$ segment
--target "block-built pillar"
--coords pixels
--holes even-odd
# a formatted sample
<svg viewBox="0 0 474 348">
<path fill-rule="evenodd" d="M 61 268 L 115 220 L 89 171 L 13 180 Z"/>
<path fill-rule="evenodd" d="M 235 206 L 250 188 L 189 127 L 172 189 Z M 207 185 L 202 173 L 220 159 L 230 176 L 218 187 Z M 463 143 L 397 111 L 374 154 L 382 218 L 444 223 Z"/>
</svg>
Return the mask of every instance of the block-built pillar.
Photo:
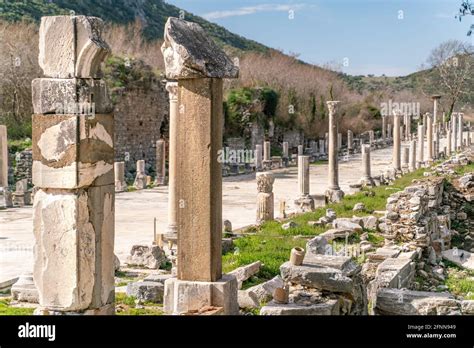
<svg viewBox="0 0 474 348">
<path fill-rule="evenodd" d="M 167 314 L 181 314 L 197 311 L 207 306 L 220 307 L 224 314 L 238 314 L 237 291 L 237 279 L 233 276 L 222 275 L 222 166 L 218 159 L 218 154 L 222 147 L 223 109 L 223 78 L 238 78 L 238 69 L 224 52 L 212 41 L 198 24 L 171 17 L 166 22 L 162 50 L 165 62 L 166 78 L 178 80 L 178 99 L 179 113 L 176 134 L 176 150 L 179 155 L 176 163 L 177 173 L 176 180 L 178 208 L 177 212 L 178 248 L 177 278 L 168 279 L 165 283 L 164 308 Z"/>
<path fill-rule="evenodd" d="M 33 227 L 35 237 L 34 258 L 34 280 L 39 293 L 39 305 L 36 314 L 114 314 L 114 202 L 115 195 L 114 180 L 114 124 L 113 111 L 104 82 L 99 79 L 99 66 L 111 50 L 101 36 L 103 22 L 99 18 L 82 16 L 42 17 L 39 32 L 39 64 L 46 77 L 32 81 L 33 110 L 33 184 L 39 189 L 34 196 Z"/>
<path fill-rule="evenodd" d="M 426 133 L 427 141 L 427 151 L 426 162 L 430 165 L 433 161 L 433 133 L 432 120 L 432 116 L 430 113 L 426 113 L 427 129 Z"/>
<path fill-rule="evenodd" d="M 304 155 L 304 146 L 302 145 L 298 145 L 298 156 L 300 156 Z"/>
<path fill-rule="evenodd" d="M 401 115 L 398 111 L 394 111 L 393 120 L 393 148 L 392 167 L 395 176 L 401 172 L 401 125 L 400 127 L 401 119 Z"/>
<path fill-rule="evenodd" d="M 344 192 L 340 189 L 339 185 L 338 164 L 338 152 L 337 150 L 338 146 L 337 141 L 338 135 L 337 130 L 337 126 L 336 107 L 339 101 L 327 101 L 328 108 L 329 112 L 329 128 L 328 141 L 329 145 L 328 164 L 328 188 L 326 192 L 327 197 L 330 202 L 337 202 L 341 201 L 344 196 Z"/>
<path fill-rule="evenodd" d="M 434 136 L 433 144 L 434 159 L 439 159 L 440 153 L 440 136 L 439 129 L 438 127 L 434 127 L 434 133 L 433 138 Z"/>
<path fill-rule="evenodd" d="M 424 162 L 424 136 L 425 132 L 424 129 L 424 125 L 420 124 L 418 126 L 418 144 L 417 163 L 417 168 L 421 168 Z"/>
<path fill-rule="evenodd" d="M 8 187 L 8 155 L 7 130 L 6 126 L 2 125 L 0 125 L 0 187 Z"/>
<path fill-rule="evenodd" d="M 445 154 L 448 158 L 451 154 L 452 150 L 452 133 L 451 128 L 449 128 L 447 129 L 446 138 L 447 142 L 446 143 L 447 153 Z"/>
<path fill-rule="evenodd" d="M 309 156 L 298 156 L 298 178 L 299 198 L 295 201 L 295 205 L 298 212 L 309 212 L 314 211 L 314 201 L 310 194 L 310 165 Z"/>
<path fill-rule="evenodd" d="M 155 185 L 157 186 L 161 186 L 166 184 L 166 143 L 164 139 L 161 139 L 156 142 L 156 174 Z"/>
<path fill-rule="evenodd" d="M 147 180 L 146 169 L 145 171 L 146 165 L 145 160 L 138 160 L 136 163 L 136 175 L 134 183 L 134 187 L 138 190 L 146 189 L 147 187 Z"/>
<path fill-rule="evenodd" d="M 372 130 L 370 130 L 369 133 L 369 144 L 370 146 L 374 146 L 375 144 L 375 132 Z"/>
<path fill-rule="evenodd" d="M 177 188 L 176 181 L 179 174 L 177 171 L 177 163 L 179 155 L 177 149 L 177 134 L 179 118 L 178 109 L 178 82 L 170 81 L 165 85 L 169 95 L 170 110 L 169 119 L 169 144 L 168 167 L 168 222 L 165 233 L 166 237 L 171 238 L 177 238 L 177 213 L 178 209 L 177 192 Z"/>
<path fill-rule="evenodd" d="M 364 186 L 369 186 L 374 187 L 375 183 L 371 175 L 371 149 L 370 145 L 362 145 L 361 149 L 362 151 L 362 171 L 363 175 L 361 179 L 361 184 Z"/>
<path fill-rule="evenodd" d="M 320 155 L 325 155 L 326 153 L 325 144 L 325 140 L 321 139 L 319 141 L 319 151 Z"/>
</svg>

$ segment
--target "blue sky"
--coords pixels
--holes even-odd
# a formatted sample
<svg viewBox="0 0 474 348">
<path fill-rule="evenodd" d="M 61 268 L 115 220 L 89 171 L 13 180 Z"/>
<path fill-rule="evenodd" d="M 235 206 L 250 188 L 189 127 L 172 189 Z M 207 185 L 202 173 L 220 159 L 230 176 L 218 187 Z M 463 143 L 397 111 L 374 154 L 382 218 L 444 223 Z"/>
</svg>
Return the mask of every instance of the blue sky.
<svg viewBox="0 0 474 348">
<path fill-rule="evenodd" d="M 417 71 L 426 60 L 431 50 L 444 41 L 454 39 L 474 43 L 466 34 L 473 18 L 465 17 L 461 23 L 454 18 L 462 1 L 458 0 L 165 0 L 168 2 L 194 14 L 199 15 L 236 33 L 287 53 L 291 52 L 300 54 L 300 58 L 306 62 L 322 65 L 328 64 L 339 67 L 344 72 L 355 75 L 368 74 L 394 76 L 404 75 Z M 290 19 L 292 13 L 294 18 Z"/>
</svg>

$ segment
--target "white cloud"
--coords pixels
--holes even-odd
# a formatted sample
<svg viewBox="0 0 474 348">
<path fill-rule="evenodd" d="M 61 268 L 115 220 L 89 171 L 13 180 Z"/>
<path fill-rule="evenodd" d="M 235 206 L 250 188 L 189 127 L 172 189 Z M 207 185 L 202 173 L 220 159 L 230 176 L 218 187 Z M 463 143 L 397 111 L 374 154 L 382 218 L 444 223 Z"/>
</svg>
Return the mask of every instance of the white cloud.
<svg viewBox="0 0 474 348">
<path fill-rule="evenodd" d="M 263 4 L 259 5 L 238 8 L 237 9 L 217 11 L 210 12 L 201 16 L 207 20 L 213 20 L 231 17 L 238 16 L 250 15 L 255 14 L 261 12 L 287 12 L 291 10 L 295 11 L 304 8 L 305 4 Z"/>
</svg>

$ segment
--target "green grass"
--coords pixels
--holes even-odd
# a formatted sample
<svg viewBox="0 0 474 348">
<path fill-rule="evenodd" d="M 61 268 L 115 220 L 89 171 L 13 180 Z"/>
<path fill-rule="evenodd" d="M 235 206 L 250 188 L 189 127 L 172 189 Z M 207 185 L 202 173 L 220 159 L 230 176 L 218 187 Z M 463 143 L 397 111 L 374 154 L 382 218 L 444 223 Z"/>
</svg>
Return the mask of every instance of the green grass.
<svg viewBox="0 0 474 348">
<path fill-rule="evenodd" d="M 451 262 L 445 261 L 445 263 L 448 267 L 447 270 L 448 276 L 444 284 L 448 286 L 449 292 L 457 296 L 461 296 L 468 300 L 474 300 L 474 271 L 463 270 Z"/>
<path fill-rule="evenodd" d="M 288 220 L 294 221 L 299 226 L 286 230 L 282 229 L 280 222 L 276 221 L 267 222 L 257 229 L 257 233 L 240 238 L 234 241 L 237 251 L 228 253 L 223 256 L 223 271 L 227 272 L 259 260 L 264 264 L 254 282 L 270 279 L 280 273 L 279 268 L 281 264 L 289 260 L 290 252 L 293 247 L 305 247 L 307 240 L 326 231 L 327 227 L 312 227 L 308 225 L 308 221 L 316 221 L 325 215 L 326 209 L 331 208 L 335 211 L 338 217 L 346 217 L 370 215 L 371 210 L 385 210 L 387 198 L 392 194 L 410 185 L 414 179 L 422 178 L 425 169 L 421 169 L 396 180 L 392 186 L 382 186 L 371 189 L 365 189 L 353 195 L 347 195 L 341 203 L 330 204 L 326 207 L 318 209 L 314 212 L 298 215 Z M 376 246 L 382 246 L 384 239 L 374 231 L 370 231 L 368 240 Z M 364 203 L 367 210 L 363 212 L 353 212 L 354 205 L 359 202 Z M 349 243 L 358 243 L 360 239 L 358 234 L 350 238 Z M 255 232 L 255 227 L 246 232 Z M 359 257 L 358 261 L 363 261 Z"/>
<path fill-rule="evenodd" d="M 455 169 L 455 173 L 461 175 L 463 175 L 467 173 L 474 172 L 474 163 L 471 163 L 471 164 L 463 166 L 458 167 Z"/>
<path fill-rule="evenodd" d="M 126 294 L 122 293 L 116 293 L 115 299 L 116 303 L 116 308 L 120 308 L 120 311 L 116 311 L 116 315 L 127 315 L 131 316 L 142 315 L 163 315 L 163 311 L 162 306 L 159 306 L 153 303 L 146 303 L 142 304 L 143 308 L 136 308 L 135 297 L 131 296 L 127 296 Z"/>
<path fill-rule="evenodd" d="M 33 315 L 34 309 L 35 308 L 17 308 L 10 306 L 11 299 L 0 299 L 0 316 L 22 316 Z"/>
</svg>

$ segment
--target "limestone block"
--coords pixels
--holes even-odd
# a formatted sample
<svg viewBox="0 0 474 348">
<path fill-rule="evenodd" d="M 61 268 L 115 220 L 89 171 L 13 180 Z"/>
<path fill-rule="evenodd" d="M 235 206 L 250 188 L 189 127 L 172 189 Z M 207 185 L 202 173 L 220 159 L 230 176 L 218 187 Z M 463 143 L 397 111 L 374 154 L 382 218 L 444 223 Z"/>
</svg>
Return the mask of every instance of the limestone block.
<svg viewBox="0 0 474 348">
<path fill-rule="evenodd" d="M 380 287 L 397 288 L 408 287 L 413 279 L 415 271 L 415 265 L 410 258 L 387 258 L 378 266 L 376 274 L 376 280 Z"/>
<path fill-rule="evenodd" d="M 327 267 L 336 269 L 341 271 L 343 275 L 349 277 L 355 274 L 360 271 L 361 267 L 354 262 L 351 257 L 347 256 L 339 256 L 327 255 L 315 254 L 308 252 L 305 256 L 303 263 L 305 265 L 311 265 L 321 267 Z"/>
<path fill-rule="evenodd" d="M 64 311 L 81 311 L 99 308 L 114 302 L 114 185 L 103 186 L 72 191 L 62 190 L 46 190 L 40 189 L 36 194 L 33 208 L 35 244 L 34 251 L 34 280 L 39 293 L 39 301 L 42 309 Z"/>
<path fill-rule="evenodd" d="M 56 78 L 69 78 L 78 77 L 82 78 L 97 77 L 101 62 L 105 60 L 110 51 L 109 47 L 101 37 L 101 33 L 103 25 L 103 21 L 97 17 L 75 16 L 50 16 L 46 17 L 42 17 L 39 34 L 40 38 L 39 45 L 39 64 L 46 76 Z"/>
<path fill-rule="evenodd" d="M 462 310 L 462 314 L 465 315 L 474 315 L 474 300 L 464 300 L 461 302 Z"/>
<path fill-rule="evenodd" d="M 249 288 L 245 291 L 252 292 L 256 295 L 259 302 L 268 302 L 273 298 L 273 294 L 276 288 L 280 288 L 284 287 L 284 282 L 280 276 L 277 276 L 266 282 L 259 284 Z"/>
<path fill-rule="evenodd" d="M 38 298 L 38 292 L 35 286 L 32 274 L 31 273 L 27 273 L 21 275 L 17 282 L 12 286 L 11 291 L 12 296 L 13 300 L 16 300 L 20 302 L 38 303 L 39 299 Z"/>
<path fill-rule="evenodd" d="M 473 271 L 474 271 L 474 254 L 471 253 L 467 251 L 460 249 L 449 249 L 451 250 L 446 250 L 442 252 L 442 258 L 454 263 L 460 267 L 463 268 Z"/>
<path fill-rule="evenodd" d="M 351 279 L 343 275 L 341 271 L 333 268 L 317 266 L 309 264 L 305 264 L 298 266 L 292 265 L 289 261 L 280 266 L 281 275 L 284 281 L 314 288 L 336 292 L 348 293 L 352 293 L 353 289 L 353 283 Z"/>
<path fill-rule="evenodd" d="M 245 266 L 240 267 L 228 273 L 231 275 L 235 276 L 238 282 L 238 286 L 239 290 L 242 286 L 242 283 L 247 280 L 251 277 L 259 272 L 262 264 L 259 260 L 255 262 Z"/>
<path fill-rule="evenodd" d="M 377 294 L 375 309 L 376 313 L 380 314 L 405 315 L 461 315 L 460 304 L 451 294 L 445 293 L 426 292 L 418 291 L 412 291 L 404 289 L 380 289 Z"/>
<path fill-rule="evenodd" d="M 166 68 L 166 77 L 169 79 L 210 78 L 237 78 L 240 70 L 233 63 L 227 55 L 214 43 L 200 26 L 196 23 L 190 22 L 176 18 L 170 17 L 165 25 L 164 40 L 162 50 Z"/>
<path fill-rule="evenodd" d="M 13 203 L 12 194 L 7 187 L 0 187 L 0 209 L 3 208 L 11 208 L 13 207 Z"/>
<path fill-rule="evenodd" d="M 225 315 L 236 315 L 239 311 L 237 294 L 238 292 L 237 285 L 237 281 L 235 277 L 230 275 L 223 275 L 222 279 L 215 282 L 188 281 L 172 278 L 165 281 L 164 311 L 168 314 L 180 315 L 189 313 L 194 311 L 198 311 L 202 308 L 208 306 L 222 307 Z"/>
<path fill-rule="evenodd" d="M 272 301 L 260 310 L 260 315 L 340 315 L 340 305 L 338 300 L 328 300 L 327 302 L 305 306 L 296 304 L 278 304 Z"/>
<path fill-rule="evenodd" d="M 257 296 L 253 291 L 245 290 L 238 290 L 238 300 L 239 308 L 249 309 L 258 308 L 260 305 L 260 303 Z"/>
<path fill-rule="evenodd" d="M 103 80 L 93 79 L 63 79 L 41 78 L 32 80 L 32 96 L 34 113 L 39 114 L 92 114 L 90 113 L 105 114 L 112 113 L 114 108 L 112 103 L 108 95 L 106 84 Z"/>
<path fill-rule="evenodd" d="M 164 284 L 157 282 L 142 281 L 140 282 L 135 282 L 127 284 L 127 288 L 126 292 L 128 296 L 133 296 L 138 300 L 142 302 L 147 302 L 162 303 L 163 299 L 164 289 Z"/>
<path fill-rule="evenodd" d="M 160 247 L 155 245 L 151 246 L 141 245 L 134 245 L 131 250 L 130 254 L 127 258 L 126 263 L 127 265 L 132 266 L 143 267 L 151 269 L 156 269 L 160 268 L 162 264 L 166 263 L 166 256 L 164 251 Z"/>
<path fill-rule="evenodd" d="M 114 184 L 114 141 L 113 136 L 114 122 L 113 115 L 96 115 L 92 117 L 84 115 L 35 115 L 33 117 L 33 182 L 35 186 L 46 188 L 71 189 L 80 188 L 94 185 L 96 186 Z"/>
</svg>

